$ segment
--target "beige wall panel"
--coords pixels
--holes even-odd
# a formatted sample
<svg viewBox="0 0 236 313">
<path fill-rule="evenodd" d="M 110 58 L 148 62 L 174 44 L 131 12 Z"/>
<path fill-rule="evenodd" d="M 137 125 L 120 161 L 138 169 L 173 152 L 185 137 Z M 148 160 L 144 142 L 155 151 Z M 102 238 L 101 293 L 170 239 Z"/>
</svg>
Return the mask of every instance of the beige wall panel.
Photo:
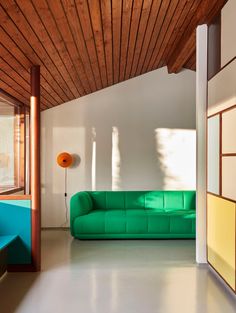
<svg viewBox="0 0 236 313">
<path fill-rule="evenodd" d="M 222 160 L 222 196 L 236 201 L 236 157 L 232 156 L 228 157 L 223 157 Z"/>
<path fill-rule="evenodd" d="M 222 114 L 222 153 L 236 153 L 236 141 L 235 137 L 236 133 L 236 109 L 231 109 L 233 110 L 226 111 L 226 112 Z"/>
<path fill-rule="evenodd" d="M 236 56 L 236 42 L 235 38 L 236 30 L 236 1 L 234 0 L 229 0 L 226 4 L 222 10 L 222 16 L 221 14 L 222 19 L 221 24 L 222 22 L 221 37 L 221 65 L 222 67 L 227 63 L 233 58 Z"/>
<path fill-rule="evenodd" d="M 208 82 L 208 116 L 219 112 L 220 111 L 230 107 L 236 104 L 236 60 L 232 62 L 216 75 Z"/>
</svg>

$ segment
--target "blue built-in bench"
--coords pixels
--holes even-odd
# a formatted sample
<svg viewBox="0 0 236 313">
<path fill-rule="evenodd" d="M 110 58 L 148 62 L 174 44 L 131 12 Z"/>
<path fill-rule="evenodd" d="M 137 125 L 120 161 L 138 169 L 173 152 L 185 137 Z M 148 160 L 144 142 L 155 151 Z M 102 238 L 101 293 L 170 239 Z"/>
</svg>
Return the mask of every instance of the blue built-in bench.
<svg viewBox="0 0 236 313">
<path fill-rule="evenodd" d="M 3 268 L 2 272 L 6 270 L 13 270 L 13 268 L 21 268 L 21 270 L 26 267 L 31 265 L 31 203 L 30 199 L 5 199 L 5 200 L 0 197 L 0 263 L 3 264 Z"/>
<path fill-rule="evenodd" d="M 17 239 L 17 235 L 6 235 L 4 236 L 0 236 L 0 277 L 6 272 L 7 268 L 7 251 L 9 246 Z"/>
<path fill-rule="evenodd" d="M 17 236 L 18 235 L 7 235 L 5 236 L 0 236 L 0 251 L 1 251 L 6 248 L 15 240 L 16 240 Z"/>
</svg>

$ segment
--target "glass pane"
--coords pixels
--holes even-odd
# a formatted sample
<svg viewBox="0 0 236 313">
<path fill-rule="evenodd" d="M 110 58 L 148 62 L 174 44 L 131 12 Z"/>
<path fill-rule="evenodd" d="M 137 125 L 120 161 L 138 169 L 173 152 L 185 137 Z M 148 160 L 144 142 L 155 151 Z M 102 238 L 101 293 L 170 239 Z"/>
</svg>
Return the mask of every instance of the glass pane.
<svg viewBox="0 0 236 313">
<path fill-rule="evenodd" d="M 0 103 L 0 189 L 4 189 L 11 186 L 14 186 L 14 118 L 15 120 L 14 111 L 14 107 L 9 105 L 5 103 Z"/>
<path fill-rule="evenodd" d="M 4 192 L 12 189 L 17 188 L 22 186 L 21 171 L 22 147 L 21 141 L 24 144 L 24 140 L 22 141 L 21 131 L 22 127 L 22 123 L 24 123 L 20 114 L 20 110 L 14 106 L 6 102 L 1 100 L 0 103 L 0 192 Z"/>
</svg>

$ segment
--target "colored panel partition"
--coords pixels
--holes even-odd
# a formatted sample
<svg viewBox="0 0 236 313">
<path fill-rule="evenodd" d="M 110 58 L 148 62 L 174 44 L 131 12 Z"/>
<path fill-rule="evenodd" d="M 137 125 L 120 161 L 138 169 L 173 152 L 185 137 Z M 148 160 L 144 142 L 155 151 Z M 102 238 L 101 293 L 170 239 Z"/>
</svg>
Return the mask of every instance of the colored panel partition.
<svg viewBox="0 0 236 313">
<path fill-rule="evenodd" d="M 230 156 L 226 157 L 223 157 L 222 160 L 222 196 L 233 200 L 236 201 L 236 189 L 235 185 L 236 173 L 236 156 Z"/>
<path fill-rule="evenodd" d="M 236 83 L 235 85 L 236 77 L 236 59 L 222 70 L 208 82 L 208 116 L 219 112 L 220 111 L 230 107 L 236 104 Z"/>
<path fill-rule="evenodd" d="M 17 236 L 17 239 L 9 246 L 8 251 L 8 264 L 18 264 L 16 265 L 25 264 L 31 264 L 31 200 L 0 200 L 0 236 L 4 236 L 8 235 Z"/>
<path fill-rule="evenodd" d="M 236 153 L 236 142 L 235 138 L 236 130 L 236 108 L 225 112 L 222 115 L 222 152 L 223 154 L 230 153 Z"/>
<path fill-rule="evenodd" d="M 208 195 L 208 202 L 207 223 L 208 227 L 207 231 L 208 251 L 208 261 L 215 269 L 225 280 L 234 291 L 235 289 L 235 230 L 236 232 L 235 225 L 235 203 L 221 198 L 213 195 Z"/>
<path fill-rule="evenodd" d="M 207 189 L 210 192 L 217 194 L 219 194 L 219 172 L 220 152 L 219 135 L 220 123 L 219 114 L 208 119 L 208 141 L 207 160 L 208 164 L 207 171 L 208 182 Z"/>
</svg>

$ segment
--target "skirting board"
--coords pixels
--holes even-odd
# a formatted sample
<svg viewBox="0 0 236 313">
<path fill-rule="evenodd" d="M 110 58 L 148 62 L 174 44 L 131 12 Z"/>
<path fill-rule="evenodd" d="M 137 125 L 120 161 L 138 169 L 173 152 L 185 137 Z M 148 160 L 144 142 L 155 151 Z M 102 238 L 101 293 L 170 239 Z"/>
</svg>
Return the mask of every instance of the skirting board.
<svg viewBox="0 0 236 313">
<path fill-rule="evenodd" d="M 41 227 L 41 230 L 62 230 L 67 231 L 71 229 L 68 227 Z"/>
</svg>

